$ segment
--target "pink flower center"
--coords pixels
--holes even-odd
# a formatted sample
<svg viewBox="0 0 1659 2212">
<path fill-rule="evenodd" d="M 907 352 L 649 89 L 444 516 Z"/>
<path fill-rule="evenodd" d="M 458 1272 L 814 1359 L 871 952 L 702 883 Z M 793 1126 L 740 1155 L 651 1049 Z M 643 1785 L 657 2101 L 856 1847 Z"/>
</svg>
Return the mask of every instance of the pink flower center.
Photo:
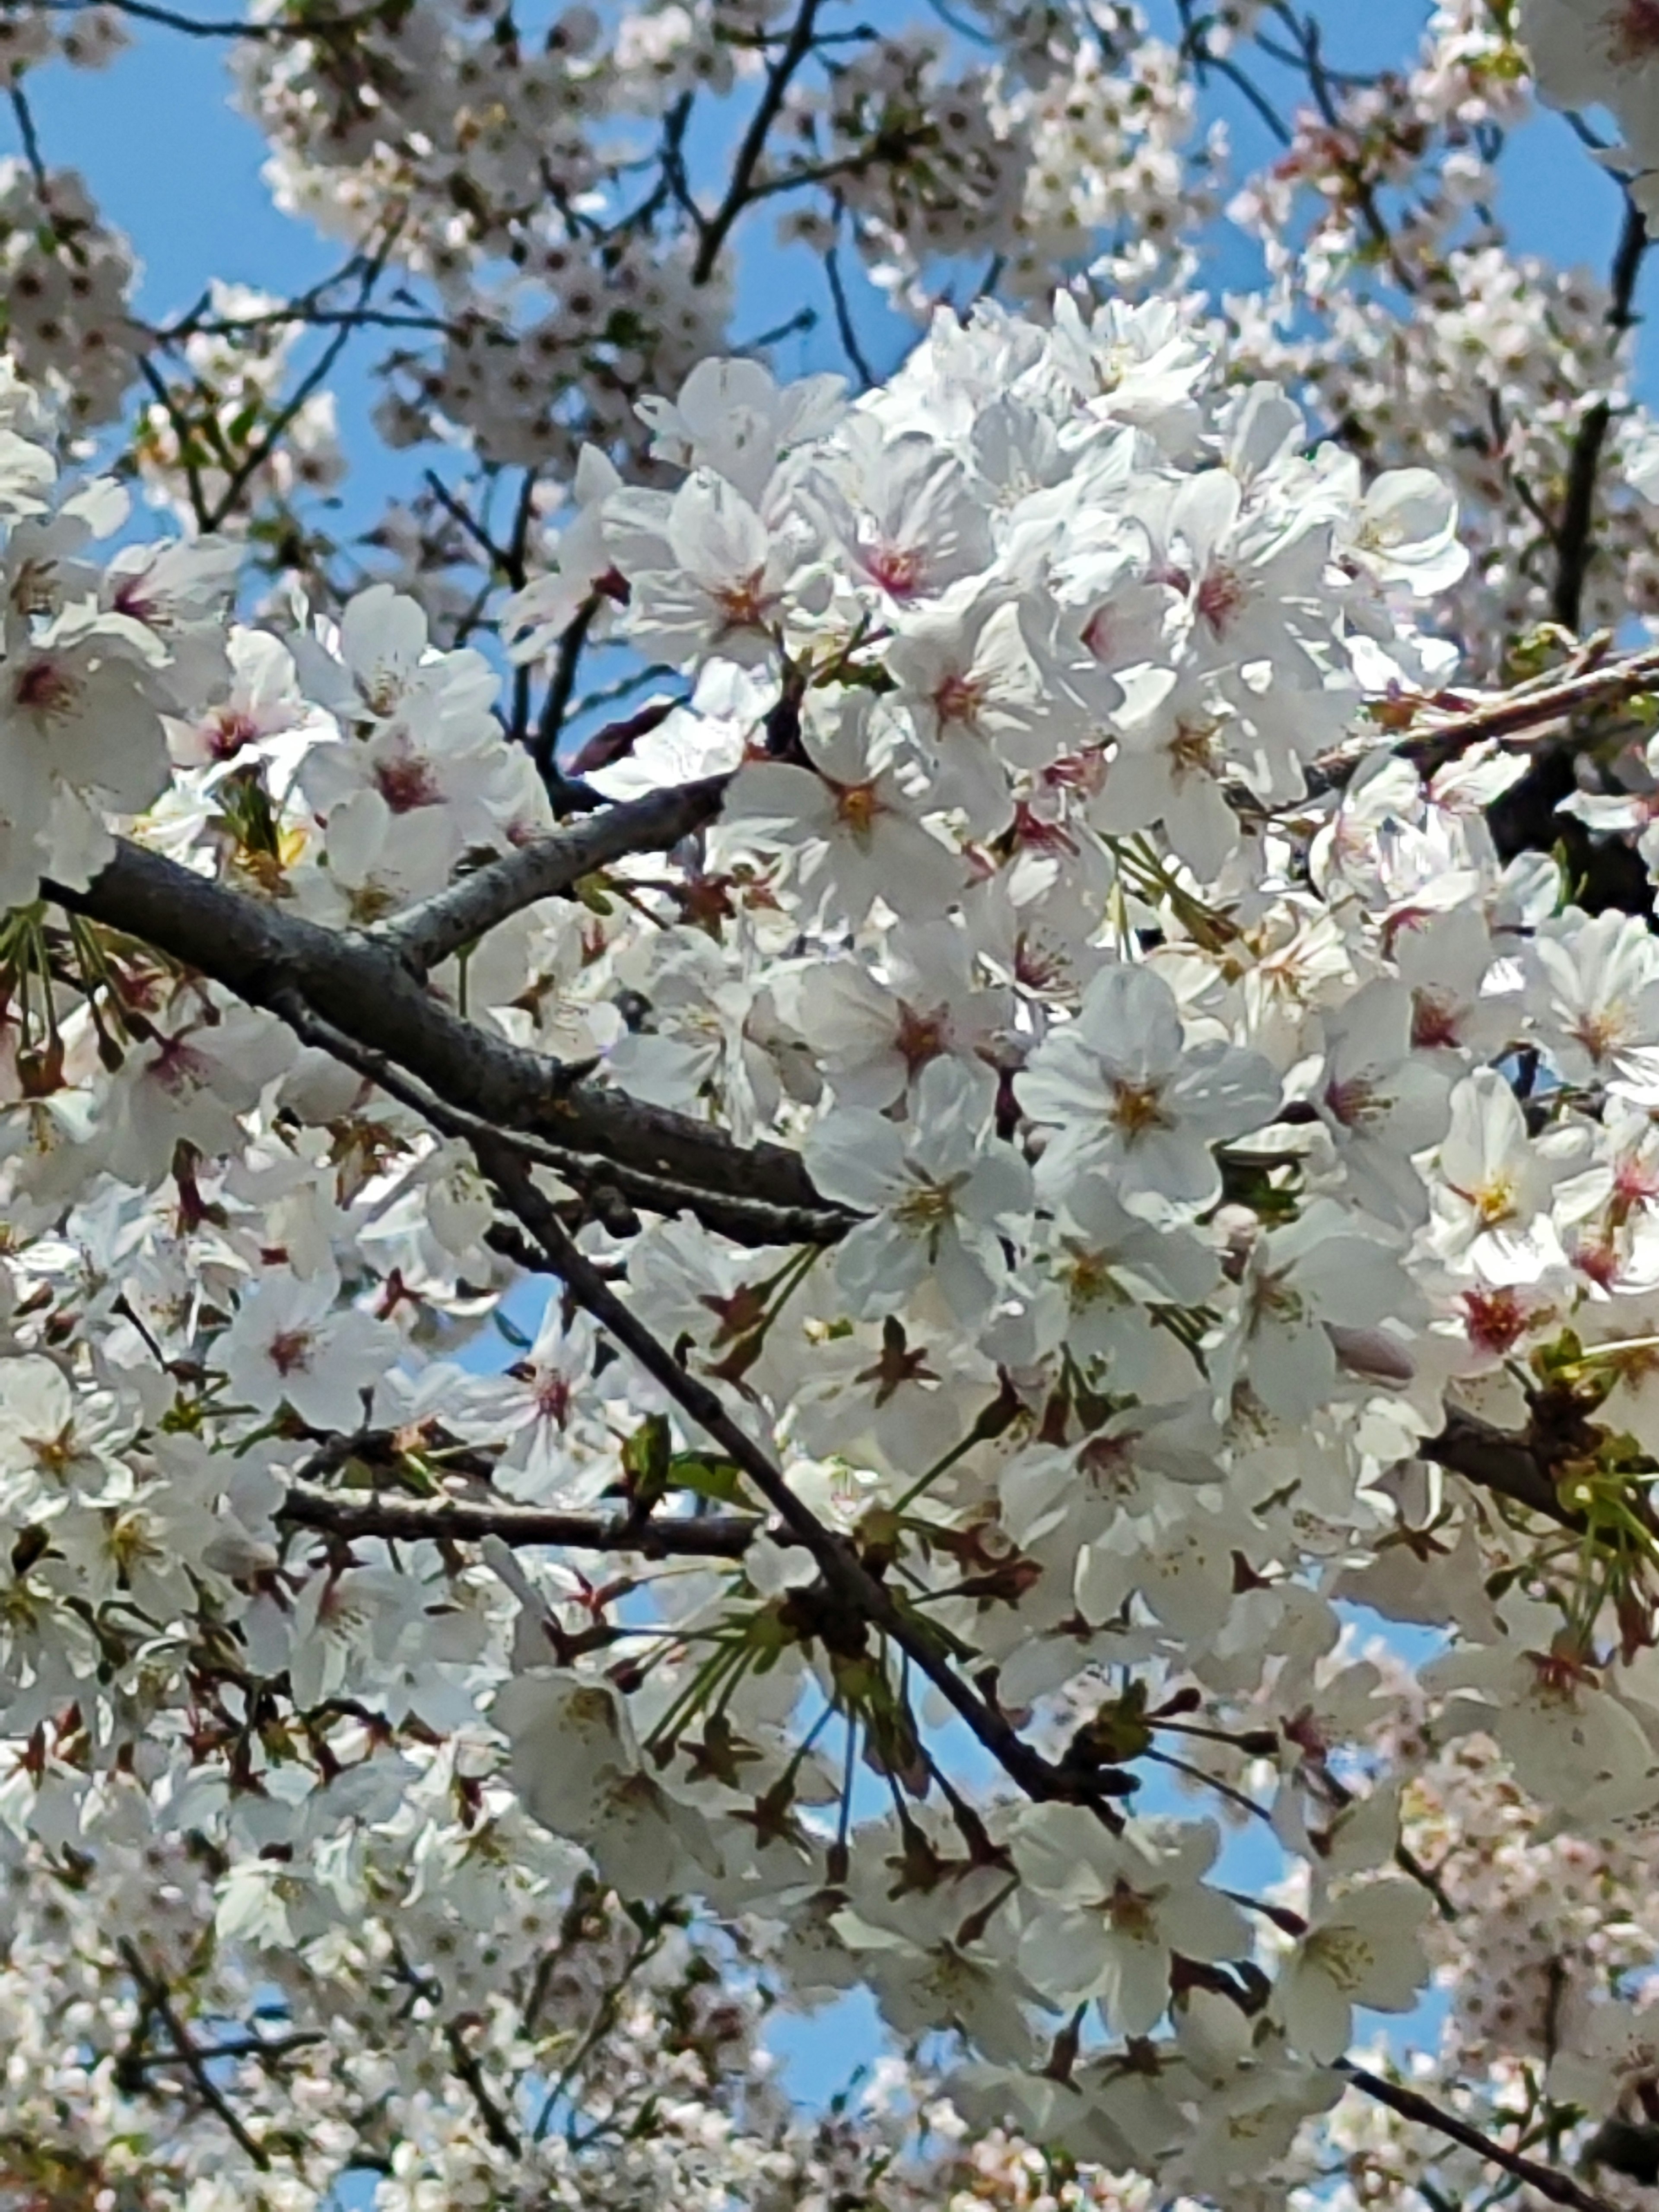
<svg viewBox="0 0 1659 2212">
<path fill-rule="evenodd" d="M 253 741 L 259 734 L 256 721 L 243 710 L 228 706 L 219 709 L 208 718 L 202 732 L 210 758 L 222 762 L 234 758 L 245 745 Z"/>
<path fill-rule="evenodd" d="M 1352 1128 L 1376 1113 L 1384 1102 L 1379 1100 L 1374 1086 L 1362 1079 L 1352 1078 L 1346 1080 L 1334 1080 L 1328 1085 L 1325 1094 L 1325 1103 L 1333 1118 L 1345 1127 Z"/>
<path fill-rule="evenodd" d="M 154 629 L 169 628 L 164 600 L 147 597 L 145 590 L 146 578 L 140 575 L 124 579 L 114 593 L 113 605 L 115 611 Z"/>
<path fill-rule="evenodd" d="M 286 1376 L 295 1372 L 306 1370 L 309 1367 L 313 1342 L 312 1333 L 302 1328 L 282 1332 L 271 1340 L 267 1348 L 267 1356 L 279 1375 Z"/>
<path fill-rule="evenodd" d="M 1608 19 L 1610 58 L 1616 65 L 1632 67 L 1659 55 L 1659 0 L 1625 0 Z"/>
<path fill-rule="evenodd" d="M 207 1078 L 207 1063 L 202 1054 L 182 1036 L 172 1036 L 161 1040 L 155 1058 L 147 1073 L 173 1098 L 188 1098 L 204 1087 Z"/>
<path fill-rule="evenodd" d="M 983 684 L 959 672 L 946 677 L 940 684 L 933 696 L 935 711 L 940 724 L 955 721 L 969 723 L 975 718 L 983 702 Z"/>
<path fill-rule="evenodd" d="M 568 1379 L 555 1372 L 543 1377 L 538 1383 L 535 1398 L 538 1415 L 562 1430 L 567 1425 L 571 1404 L 572 1394 Z"/>
<path fill-rule="evenodd" d="M 1528 1330 L 1529 1317 L 1514 1289 L 1504 1288 L 1490 1291 L 1470 1291 L 1462 1297 L 1468 1337 L 1472 1346 L 1498 1356 L 1508 1352 Z"/>
<path fill-rule="evenodd" d="M 942 1003 L 929 1012 L 922 1012 L 901 1000 L 895 1046 L 913 1078 L 921 1067 L 945 1051 L 950 1031 L 948 1006 Z"/>
<path fill-rule="evenodd" d="M 392 813 L 399 814 L 438 803 L 441 794 L 428 762 L 415 757 L 378 763 L 374 772 L 375 785 Z"/>
<path fill-rule="evenodd" d="M 914 595 L 921 585 L 924 564 L 920 549 L 882 546 L 872 549 L 864 561 L 867 575 L 892 597 L 902 599 Z"/>
<path fill-rule="evenodd" d="M 1243 584 L 1234 571 L 1218 565 L 1209 569 L 1199 583 L 1194 601 L 1198 613 L 1216 636 L 1220 637 L 1233 623 L 1243 608 L 1247 596 Z"/>
<path fill-rule="evenodd" d="M 33 661 L 17 677 L 13 695 L 19 708 L 43 718 L 60 717 L 72 712 L 77 696 L 77 687 L 70 674 L 52 660 L 44 659 Z"/>
<path fill-rule="evenodd" d="M 1413 1047 L 1420 1049 L 1455 1046 L 1459 1042 L 1457 1011 L 1455 1004 L 1421 987 L 1413 991 L 1412 1036 Z"/>
</svg>

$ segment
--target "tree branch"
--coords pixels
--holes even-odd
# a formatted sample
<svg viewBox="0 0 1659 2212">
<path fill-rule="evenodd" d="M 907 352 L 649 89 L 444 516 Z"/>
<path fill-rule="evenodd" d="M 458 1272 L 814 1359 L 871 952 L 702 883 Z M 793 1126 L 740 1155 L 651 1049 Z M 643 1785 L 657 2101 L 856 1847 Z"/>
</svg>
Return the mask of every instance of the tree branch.
<svg viewBox="0 0 1659 2212">
<path fill-rule="evenodd" d="M 1362 2093 L 1413 2122 L 1429 2127 L 1524 2183 L 1553 2203 L 1570 2208 L 1572 2212 L 1617 2212 L 1607 2199 L 1565 2174 L 1509 2148 L 1419 2093 L 1388 2081 L 1364 2069 L 1342 2061 L 1336 2069 Z"/>
<path fill-rule="evenodd" d="M 408 1107 L 439 1132 L 472 1144 L 481 1138 L 507 1143 L 527 1160 L 549 1168 L 578 1192 L 588 1210 L 608 1228 L 633 1204 L 668 1216 L 688 1211 L 707 1227 L 739 1244 L 833 1243 L 847 1232 L 855 1217 L 839 1208 L 783 1207 L 733 1194 L 714 1193 L 518 1132 L 503 1132 L 478 1114 L 447 1103 L 390 1062 L 384 1054 L 365 1048 L 337 1026 L 311 1013 L 299 996 L 278 993 L 271 1007 L 301 1040 L 322 1050 Z M 625 1224 L 629 1233 L 639 1227 L 636 1220 Z"/>
<path fill-rule="evenodd" d="M 610 1516 L 555 1511 L 507 1501 L 476 1501 L 448 1497 L 422 1498 L 373 1491 L 342 1491 L 296 1479 L 275 1516 L 284 1526 L 315 1530 L 348 1540 L 375 1538 L 401 1542 L 477 1542 L 494 1536 L 514 1548 L 550 1547 L 601 1553 L 623 1552 L 653 1559 L 677 1557 L 738 1559 L 745 1553 L 762 1524 L 756 1519 L 730 1514 L 643 1520 L 623 1513 Z"/>
<path fill-rule="evenodd" d="M 647 1104 L 471 1024 L 428 993 L 392 949 L 359 931 L 332 931 L 185 868 L 164 856 L 121 839 L 111 864 L 84 890 L 44 885 L 49 899 L 139 941 L 217 982 L 249 1004 L 282 1016 L 297 1000 L 362 1050 L 409 1073 L 439 1100 L 498 1129 L 526 1133 L 575 1153 L 592 1154 L 653 1177 L 697 1191 L 821 1217 L 827 1212 L 798 1154 L 774 1143 L 740 1146 L 722 1132 L 690 1117 Z"/>
<path fill-rule="evenodd" d="M 511 1211 L 542 1249 L 570 1295 L 737 1466 L 788 1531 L 811 1555 L 828 1592 L 890 1640 L 940 1694 L 1012 1781 L 1031 1799 L 1081 1802 L 1115 1820 L 1098 1784 L 1054 1765 L 1024 1741 L 1005 1716 L 961 1680 L 932 1630 L 901 1608 L 891 1592 L 867 1569 L 851 1541 L 824 1528 L 793 1489 L 767 1452 L 733 1419 L 714 1389 L 683 1367 L 620 1298 L 567 1232 L 550 1202 L 538 1190 L 519 1160 L 504 1145 L 479 1144 L 478 1162 Z"/>
<path fill-rule="evenodd" d="M 1584 587 L 1594 549 L 1594 519 L 1600 465 L 1613 411 L 1605 398 L 1586 410 L 1579 424 L 1571 457 L 1560 519 L 1555 529 L 1556 574 L 1552 598 L 1552 617 L 1571 632 L 1579 629 Z M 1634 325 L 1633 297 L 1647 245 L 1646 222 L 1642 212 L 1626 193 L 1623 222 L 1613 265 L 1606 323 L 1615 343 Z"/>
<path fill-rule="evenodd" d="M 1469 1414 L 1451 1409 L 1440 1435 L 1420 1446 L 1421 1456 L 1459 1474 L 1477 1486 L 1577 1532 L 1583 1530 L 1583 1518 L 1564 1504 L 1549 1469 L 1535 1446 L 1523 1437 L 1510 1434 Z"/>
<path fill-rule="evenodd" d="M 222 2122 L 242 2150 L 261 2171 L 270 2170 L 270 2153 L 250 2132 L 212 2077 L 205 2058 L 174 2008 L 167 1983 L 148 1967 L 131 1940 L 118 1938 L 116 1948 L 153 2014 L 162 2021 L 174 2045 L 176 2056 L 185 2068 L 203 2100 Z"/>
<path fill-rule="evenodd" d="M 574 828 L 538 841 L 469 875 L 371 930 L 371 937 L 392 949 L 414 973 L 423 975 L 453 953 L 522 909 L 547 898 L 565 896 L 585 877 L 628 854 L 666 850 L 716 816 L 730 778 L 719 776 L 659 792 L 604 811 Z"/>
<path fill-rule="evenodd" d="M 822 0 L 804 0 L 782 50 L 769 71 L 767 84 L 738 151 L 726 194 L 714 214 L 702 221 L 691 274 L 692 284 L 701 287 L 710 280 L 728 233 L 751 198 L 755 173 L 763 158 L 769 132 L 780 112 L 791 80 L 812 48 L 816 17 Z"/>
</svg>

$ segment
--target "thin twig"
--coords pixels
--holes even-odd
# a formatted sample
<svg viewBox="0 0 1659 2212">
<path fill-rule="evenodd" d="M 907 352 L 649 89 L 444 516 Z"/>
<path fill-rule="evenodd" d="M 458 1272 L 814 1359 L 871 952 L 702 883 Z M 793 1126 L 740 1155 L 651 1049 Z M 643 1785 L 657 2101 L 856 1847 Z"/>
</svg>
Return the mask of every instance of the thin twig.
<svg viewBox="0 0 1659 2212">
<path fill-rule="evenodd" d="M 46 202 L 50 188 L 49 179 L 31 108 L 20 84 L 14 82 L 9 88 L 9 100 L 17 125 L 27 162 L 41 200 Z"/>
<path fill-rule="evenodd" d="M 1410 2120 L 1434 2130 L 1525 2184 L 1554 2203 L 1572 2209 L 1572 2212 L 1617 2212 L 1607 2199 L 1565 2174 L 1510 2149 L 1420 2094 L 1344 2061 L 1335 2069 L 1362 2093 Z"/>
<path fill-rule="evenodd" d="M 965 1684 L 945 1656 L 934 1632 L 901 1607 L 892 1593 L 866 1567 L 852 1543 L 827 1528 L 794 1492 L 773 1459 L 733 1418 L 712 1386 L 685 1369 L 620 1298 L 568 1232 L 550 1201 L 538 1189 L 508 1146 L 482 1140 L 477 1148 L 480 1167 L 546 1256 L 568 1292 L 716 1443 L 812 1557 L 829 1594 L 890 1640 L 939 1692 L 984 1748 L 1026 1795 L 1035 1799 L 1083 1802 L 1115 1826 L 1119 1819 L 1090 1781 L 1064 1772 L 1024 1742 L 1005 1716 Z"/>
<path fill-rule="evenodd" d="M 749 1547 L 761 1524 L 757 1519 L 724 1515 L 702 1515 L 678 1519 L 645 1519 L 622 1514 L 608 1516 L 555 1511 L 507 1501 L 477 1501 L 447 1496 L 426 1498 L 374 1491 L 337 1490 L 297 1480 L 290 1483 L 276 1517 L 283 1525 L 313 1530 L 347 1540 L 375 1539 L 399 1542 L 481 1542 L 492 1537 L 515 1549 L 544 1547 L 597 1553 L 626 1553 L 653 1559 L 679 1557 L 738 1559 Z"/>
<path fill-rule="evenodd" d="M 165 2026 L 174 2045 L 177 2057 L 185 2067 L 203 2100 L 227 2127 L 240 2147 L 259 2169 L 269 2172 L 271 2162 L 270 2154 L 234 2110 L 208 2069 L 207 2057 L 196 2043 L 173 2005 L 166 1981 L 148 1967 L 131 1940 L 118 1938 L 117 1950 L 136 1981 L 145 2002 Z"/>
<path fill-rule="evenodd" d="M 769 70 L 766 86 L 738 151 L 726 193 L 714 215 L 703 219 L 690 276 L 694 285 L 702 286 L 710 281 L 730 229 L 754 195 L 754 179 L 793 75 L 811 51 L 816 18 L 822 0 L 804 0 L 783 48 Z"/>
<path fill-rule="evenodd" d="M 1552 596 L 1552 618 L 1576 634 L 1581 620 L 1583 595 L 1594 550 L 1594 521 L 1601 463 L 1613 416 L 1611 403 L 1604 398 L 1585 411 L 1575 436 L 1559 520 L 1554 532 L 1556 571 Z M 1635 324 L 1634 295 L 1648 242 L 1645 217 L 1626 192 L 1624 216 L 1612 270 L 1609 303 L 1605 319 L 1614 345 Z"/>
<path fill-rule="evenodd" d="M 825 252 L 825 271 L 842 347 L 865 390 L 872 389 L 877 380 L 854 325 L 849 301 L 840 267 L 838 238 Z"/>
</svg>

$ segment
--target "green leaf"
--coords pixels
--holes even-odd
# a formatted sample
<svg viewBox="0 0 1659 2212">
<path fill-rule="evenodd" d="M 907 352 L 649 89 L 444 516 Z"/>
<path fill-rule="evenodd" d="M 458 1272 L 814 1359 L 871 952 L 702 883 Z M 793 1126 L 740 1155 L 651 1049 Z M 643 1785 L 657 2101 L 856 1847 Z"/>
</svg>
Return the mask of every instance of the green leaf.
<svg viewBox="0 0 1659 2212">
<path fill-rule="evenodd" d="M 667 1481 L 672 1487 L 688 1491 L 714 1502 L 741 1507 L 753 1504 L 744 1489 L 741 1472 L 733 1462 L 709 1458 L 694 1452 L 684 1452 L 674 1455 L 668 1463 Z"/>
<path fill-rule="evenodd" d="M 649 1414 L 624 1442 L 621 1456 L 629 1494 L 636 1504 L 649 1507 L 663 1497 L 669 1484 L 672 1454 L 672 1436 L 667 1417 L 659 1412 Z"/>
</svg>

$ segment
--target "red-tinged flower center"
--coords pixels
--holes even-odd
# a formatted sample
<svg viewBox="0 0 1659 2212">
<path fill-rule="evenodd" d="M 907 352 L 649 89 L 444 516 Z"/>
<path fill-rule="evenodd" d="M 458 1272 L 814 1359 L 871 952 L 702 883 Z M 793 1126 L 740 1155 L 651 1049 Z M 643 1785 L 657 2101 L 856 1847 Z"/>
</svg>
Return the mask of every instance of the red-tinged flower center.
<svg viewBox="0 0 1659 2212">
<path fill-rule="evenodd" d="M 1412 1044 L 1417 1049 L 1457 1046 L 1459 1040 L 1458 1012 L 1455 1002 L 1420 987 L 1413 991 Z"/>
<path fill-rule="evenodd" d="M 411 757 L 378 763 L 374 775 L 376 787 L 391 811 L 397 815 L 438 803 L 441 794 L 428 763 L 420 757 Z"/>
<path fill-rule="evenodd" d="M 1472 1346 L 1498 1356 L 1508 1352 L 1529 1328 L 1528 1314 L 1513 1287 L 1492 1290 L 1472 1290 L 1462 1294 L 1467 1336 Z"/>
<path fill-rule="evenodd" d="M 1091 617 L 1082 630 L 1082 642 L 1094 659 L 1103 665 L 1111 662 L 1116 656 L 1113 620 L 1109 605 L 1103 604 Z"/>
<path fill-rule="evenodd" d="M 213 760 L 222 762 L 234 758 L 244 746 L 257 738 L 260 732 L 254 720 L 241 709 L 228 706 L 220 708 L 209 717 L 203 732 L 208 753 Z"/>
<path fill-rule="evenodd" d="M 945 1050 L 950 1034 L 949 1008 L 944 1002 L 926 1012 L 901 1001 L 894 1043 L 911 1077 Z"/>
<path fill-rule="evenodd" d="M 266 1354 L 279 1375 L 286 1376 L 296 1371 L 303 1371 L 309 1367 L 313 1339 L 311 1332 L 300 1328 L 281 1333 L 270 1342 Z"/>
<path fill-rule="evenodd" d="M 1045 995 L 1058 990 L 1067 975 L 1067 962 L 1065 954 L 1051 944 L 1024 933 L 1015 945 L 1012 971 L 1016 983 L 1031 993 Z"/>
<path fill-rule="evenodd" d="M 1628 1157 L 1618 1163 L 1613 1174 L 1613 1195 L 1626 1206 L 1650 1202 L 1659 1196 L 1659 1168 L 1637 1157 Z"/>
<path fill-rule="evenodd" d="M 161 1039 L 155 1059 L 148 1071 L 149 1077 L 175 1098 L 189 1098 L 206 1085 L 208 1070 L 205 1058 L 181 1036 Z"/>
<path fill-rule="evenodd" d="M 567 1425 L 572 1401 L 572 1392 L 568 1379 L 556 1372 L 543 1376 L 538 1382 L 534 1396 L 538 1416 L 562 1430 Z"/>
<path fill-rule="evenodd" d="M 32 661 L 19 674 L 13 689 L 15 703 L 23 710 L 45 719 L 64 716 L 74 709 L 79 690 L 70 673 L 52 659 L 43 659 Z"/>
<path fill-rule="evenodd" d="M 936 690 L 933 698 L 935 712 L 941 725 L 954 721 L 967 723 L 974 720 L 984 702 L 984 684 L 960 672 L 945 678 Z"/>
<path fill-rule="evenodd" d="M 1139 1488 L 1135 1451 L 1141 1439 L 1132 1432 L 1115 1436 L 1092 1437 L 1078 1455 L 1078 1466 L 1100 1495 L 1121 1502 L 1127 1502 L 1137 1496 Z M 1073 1269 L 1073 1304 L 1089 1302 L 1077 1299 L 1075 1286 L 1081 1269 Z M 1101 1273 L 1109 1284 L 1109 1278 L 1103 1268 Z"/>
<path fill-rule="evenodd" d="M 155 629 L 170 629 L 165 599 L 146 596 L 145 586 L 148 580 L 142 576 L 129 576 L 122 580 L 115 592 L 113 600 L 114 610 Z"/>
<path fill-rule="evenodd" d="M 1534 1668 L 1540 1694 L 1553 1701 L 1575 1703 L 1581 1688 L 1595 1686 L 1595 1674 L 1583 1660 L 1568 1653 L 1553 1651 L 1548 1653 L 1529 1652 L 1524 1655 Z"/>
<path fill-rule="evenodd" d="M 1586 1242 L 1576 1247 L 1571 1255 L 1573 1264 L 1580 1273 L 1603 1290 L 1611 1291 L 1620 1274 L 1620 1256 L 1615 1244 L 1610 1239 L 1595 1243 Z"/>
<path fill-rule="evenodd" d="M 914 595 L 922 582 L 923 558 L 921 550 L 914 547 L 879 546 L 872 549 L 865 557 L 865 568 L 870 578 L 893 598 L 904 599 Z"/>
<path fill-rule="evenodd" d="M 1235 621 L 1248 597 L 1243 582 L 1234 571 L 1219 565 L 1210 568 L 1199 583 L 1194 601 L 1198 613 L 1216 636 L 1220 637 Z"/>
<path fill-rule="evenodd" d="M 1073 858 L 1076 857 L 1079 848 L 1076 842 L 1057 821 L 1048 819 L 1035 811 L 1026 802 L 1017 802 L 1013 828 L 1016 837 L 1020 845 L 1033 850 Z"/>
<path fill-rule="evenodd" d="M 1324 1103 L 1334 1120 L 1345 1127 L 1352 1128 L 1368 1118 L 1372 1118 L 1385 1109 L 1388 1102 L 1380 1097 L 1373 1085 L 1358 1077 L 1342 1080 L 1334 1079 L 1327 1087 Z"/>
<path fill-rule="evenodd" d="M 1618 66 L 1634 67 L 1659 56 L 1659 0 L 1623 0 L 1623 4 L 1614 9 L 1608 20 L 1610 59 Z"/>
</svg>

